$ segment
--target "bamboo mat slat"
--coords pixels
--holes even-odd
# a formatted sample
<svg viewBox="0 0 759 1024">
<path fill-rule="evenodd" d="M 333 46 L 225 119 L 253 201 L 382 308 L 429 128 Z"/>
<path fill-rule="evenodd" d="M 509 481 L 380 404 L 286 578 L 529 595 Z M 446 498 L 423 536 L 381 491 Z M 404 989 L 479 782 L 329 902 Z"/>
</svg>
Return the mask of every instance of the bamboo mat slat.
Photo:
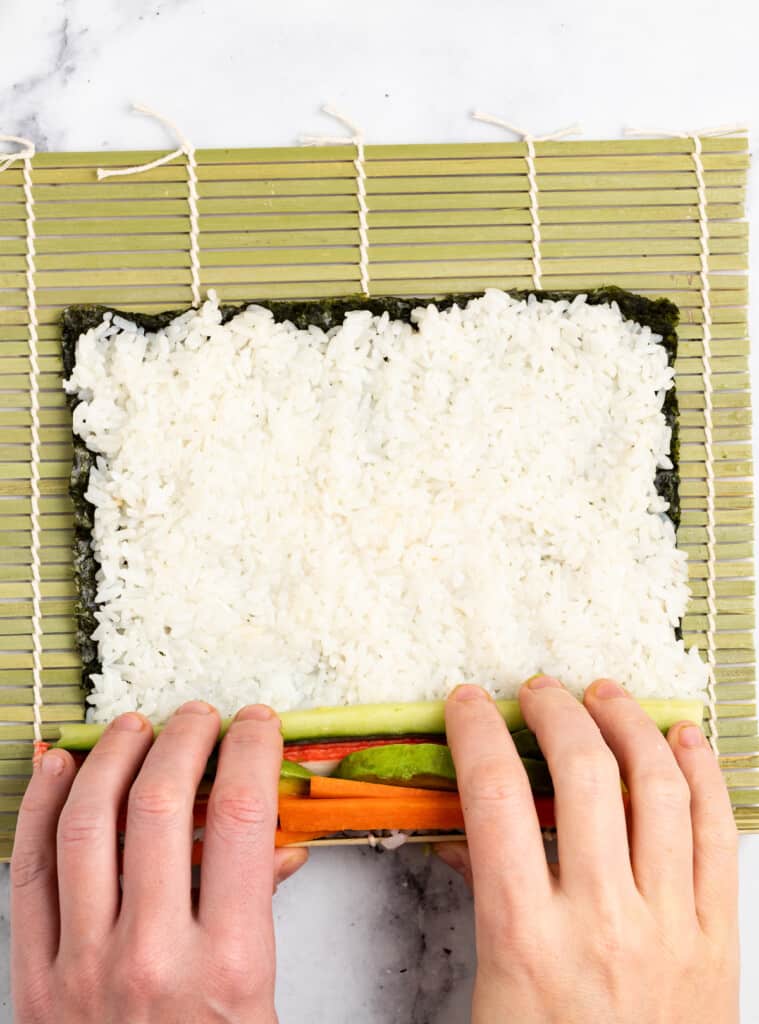
<svg viewBox="0 0 759 1024">
<path fill-rule="evenodd" d="M 71 454 L 70 417 L 62 391 L 59 322 L 63 305 L 92 301 L 148 313 L 187 307 L 192 302 L 187 168 L 182 158 L 142 174 L 97 181 L 96 168 L 130 168 L 165 155 L 151 152 L 39 153 L 31 162 L 36 237 L 35 286 L 38 325 L 40 478 L 39 489 L 42 736 L 54 736 L 56 722 L 81 720 L 84 714 L 73 615 L 75 596 L 71 568 L 72 511 L 67 491 Z M 705 396 L 702 369 L 704 322 L 701 286 L 701 230 L 692 138 L 535 142 L 543 287 L 578 289 L 613 284 L 648 295 L 669 297 L 682 309 L 676 370 L 681 413 L 682 520 L 677 542 L 688 555 L 692 598 L 683 626 L 685 642 L 706 650 L 708 628 Z M 754 641 L 753 472 L 747 304 L 748 226 L 743 216 L 749 153 L 745 136 L 701 139 L 708 231 L 707 268 L 711 302 L 712 404 L 715 525 L 715 714 L 706 731 L 714 728 L 739 830 L 759 832 L 759 737 L 757 733 Z M 533 286 L 533 239 L 525 143 L 496 142 L 465 144 L 365 146 L 370 291 L 377 295 L 435 295 L 493 287 L 526 289 Z M 354 146 L 197 150 L 200 273 L 203 290 L 214 287 L 223 301 L 350 296 L 360 291 L 360 241 Z M 32 693 L 31 416 L 27 279 L 27 218 L 22 161 L 0 173 L 0 860 L 10 856 L 16 811 L 31 768 L 34 711 Z"/>
</svg>

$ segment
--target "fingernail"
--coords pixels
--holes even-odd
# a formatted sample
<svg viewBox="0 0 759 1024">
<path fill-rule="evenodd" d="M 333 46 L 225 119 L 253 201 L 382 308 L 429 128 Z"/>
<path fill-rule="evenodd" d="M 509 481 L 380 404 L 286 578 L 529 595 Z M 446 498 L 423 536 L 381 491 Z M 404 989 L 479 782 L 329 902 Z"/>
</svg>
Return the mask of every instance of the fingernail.
<svg viewBox="0 0 759 1024">
<path fill-rule="evenodd" d="M 602 680 L 593 687 L 592 694 L 600 699 L 611 699 L 624 697 L 628 696 L 624 688 L 612 680 Z"/>
<path fill-rule="evenodd" d="M 64 767 L 64 762 L 62 757 L 54 751 L 49 751 L 43 757 L 41 763 L 41 771 L 45 774 L 51 776 L 59 776 L 63 773 Z"/>
<path fill-rule="evenodd" d="M 478 686 L 470 684 L 457 685 L 450 695 L 449 699 L 456 701 L 485 700 L 489 700 L 490 698 L 486 691 Z"/>
<path fill-rule="evenodd" d="M 282 881 L 304 864 L 307 857 L 307 851 L 300 848 L 291 851 L 279 861 L 278 868 L 278 873 Z"/>
<path fill-rule="evenodd" d="M 114 720 L 112 727 L 115 730 L 137 732 L 143 729 L 145 721 L 141 716 L 135 713 L 127 713 L 121 715 Z"/>
<path fill-rule="evenodd" d="M 176 714 L 209 714 L 214 710 L 211 705 L 203 701 L 188 701 L 177 709 Z"/>
<path fill-rule="evenodd" d="M 530 690 L 537 690 L 545 688 L 561 688 L 562 686 L 559 680 L 549 676 L 543 675 L 537 675 L 527 680 L 526 685 Z"/>
<path fill-rule="evenodd" d="M 678 738 L 681 745 L 687 748 L 695 748 L 703 745 L 705 738 L 703 733 L 699 727 L 695 725 L 687 725 L 680 728 Z"/>
<path fill-rule="evenodd" d="M 263 721 L 270 720 L 274 715 L 273 709 L 263 704 L 247 705 L 239 711 L 235 717 L 236 721 L 254 720 Z"/>
</svg>

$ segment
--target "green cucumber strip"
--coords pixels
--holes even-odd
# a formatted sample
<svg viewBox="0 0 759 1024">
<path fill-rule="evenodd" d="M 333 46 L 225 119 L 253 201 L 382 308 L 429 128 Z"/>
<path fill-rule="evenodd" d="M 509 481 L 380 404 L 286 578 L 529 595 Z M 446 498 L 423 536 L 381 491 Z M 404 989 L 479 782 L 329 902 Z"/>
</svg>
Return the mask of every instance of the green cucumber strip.
<svg viewBox="0 0 759 1024">
<path fill-rule="evenodd" d="M 370 736 L 431 735 L 445 733 L 444 700 L 410 703 L 359 705 L 316 708 L 283 712 L 279 716 L 284 741 Z M 703 703 L 693 699 L 639 700 L 641 707 L 664 733 L 678 721 L 688 720 L 701 726 L 703 718 Z M 58 726 L 59 736 L 56 746 L 74 751 L 88 751 L 93 747 L 107 726 L 75 723 L 62 723 Z M 517 700 L 500 700 L 493 702 L 512 733 L 525 729 L 525 723 Z M 222 721 L 221 736 L 227 731 L 232 719 Z M 161 731 L 162 725 L 154 725 L 154 735 Z"/>
</svg>

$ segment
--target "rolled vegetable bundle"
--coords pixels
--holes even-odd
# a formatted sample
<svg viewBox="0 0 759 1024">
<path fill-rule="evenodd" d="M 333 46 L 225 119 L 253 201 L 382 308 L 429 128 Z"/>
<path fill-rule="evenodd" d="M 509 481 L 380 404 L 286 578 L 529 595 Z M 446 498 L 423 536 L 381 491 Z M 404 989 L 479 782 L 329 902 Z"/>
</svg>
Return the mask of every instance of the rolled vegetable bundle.
<svg viewBox="0 0 759 1024">
<path fill-rule="evenodd" d="M 358 833 L 397 831 L 430 833 L 430 839 L 464 831 L 464 821 L 456 788 L 455 767 L 445 743 L 444 701 L 317 708 L 279 714 L 285 747 L 280 777 L 278 847 Z M 527 729 L 517 701 L 494 702 L 512 734 L 533 791 L 538 821 L 543 829 L 554 827 L 553 784 L 535 736 Z M 702 724 L 703 704 L 694 700 L 640 701 L 641 706 L 663 732 L 683 719 Z M 61 724 L 57 746 L 81 753 L 91 749 L 104 731 L 103 725 Z M 206 778 L 196 799 L 194 829 L 203 831 L 211 782 Z M 216 754 L 209 761 L 207 776 L 215 774 Z M 203 846 L 199 837 L 193 855 L 199 860 Z M 219 735 L 223 736 L 232 720 L 224 720 Z M 156 735 L 162 730 L 154 725 Z"/>
</svg>

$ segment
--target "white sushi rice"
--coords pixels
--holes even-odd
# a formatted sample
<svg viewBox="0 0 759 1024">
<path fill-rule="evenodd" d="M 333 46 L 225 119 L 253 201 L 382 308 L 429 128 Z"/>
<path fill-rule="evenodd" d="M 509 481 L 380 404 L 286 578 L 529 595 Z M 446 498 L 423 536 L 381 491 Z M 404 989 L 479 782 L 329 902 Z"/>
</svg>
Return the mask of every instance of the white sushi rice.
<svg viewBox="0 0 759 1024">
<path fill-rule="evenodd" d="M 276 322 L 268 310 L 253 305 L 224 326 L 214 297 L 154 335 L 109 319 L 80 338 L 68 390 L 79 396 L 73 427 L 98 458 L 87 496 L 95 507 L 94 551 L 100 564 L 97 640 L 103 667 L 91 699 L 95 721 L 135 708 L 160 721 L 185 699 L 206 698 L 227 715 L 249 701 L 265 701 L 276 707 L 441 697 L 462 680 L 476 682 L 503 696 L 514 695 L 523 679 L 539 671 L 556 674 L 577 692 L 599 675 L 615 676 L 640 696 L 689 696 L 705 687 L 704 664 L 673 635 L 688 599 L 686 555 L 676 549 L 674 530 L 653 482 L 656 466 L 669 466 L 670 431 L 660 410 L 673 376 L 664 350 L 650 330 L 622 318 L 617 306 L 513 299 L 494 289 L 462 309 L 419 308 L 413 326 L 356 310 L 330 333 Z"/>
</svg>

